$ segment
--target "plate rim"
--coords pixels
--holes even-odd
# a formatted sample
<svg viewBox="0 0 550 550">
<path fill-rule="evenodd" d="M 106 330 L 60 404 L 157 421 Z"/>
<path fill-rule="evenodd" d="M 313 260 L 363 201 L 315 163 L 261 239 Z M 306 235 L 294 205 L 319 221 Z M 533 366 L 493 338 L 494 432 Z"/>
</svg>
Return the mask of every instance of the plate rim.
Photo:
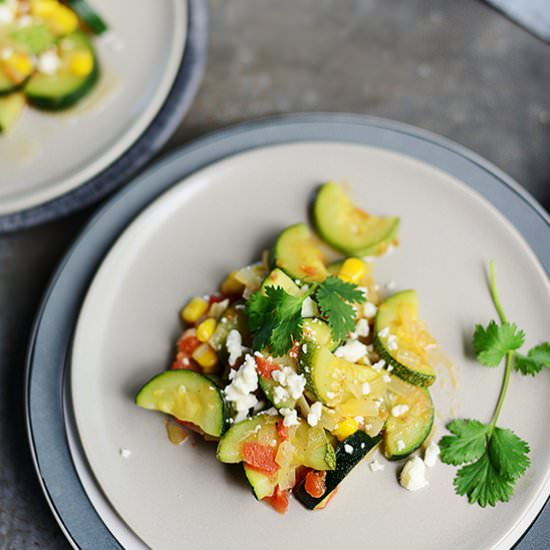
<svg viewBox="0 0 550 550">
<path fill-rule="evenodd" d="M 325 114 L 299 115 L 262 119 L 213 132 L 166 156 L 134 180 L 133 184 L 121 190 L 91 218 L 68 251 L 51 279 L 34 324 L 26 362 L 25 387 L 25 408 L 27 428 L 33 460 L 44 494 L 57 520 L 66 536 L 72 541 L 72 536 L 55 507 L 56 500 L 48 491 L 47 480 L 43 477 L 33 433 L 33 421 L 31 409 L 33 363 L 37 342 L 50 299 L 71 259 L 94 233 L 101 230 L 99 223 L 103 217 L 113 213 L 129 195 L 139 193 L 149 179 L 168 171 L 168 182 L 162 182 L 134 204 L 124 207 L 131 212 L 125 214 L 126 221 L 118 221 L 118 226 L 105 237 L 96 265 L 92 265 L 78 294 L 77 303 L 70 325 L 73 330 L 83 300 L 97 267 L 125 227 L 151 202 L 182 179 L 202 168 L 222 159 L 245 151 L 270 145 L 306 141 L 298 136 L 282 138 L 278 133 L 289 133 L 288 128 L 294 126 L 294 133 L 300 134 L 300 128 L 306 127 L 310 133 L 315 133 L 317 126 L 335 126 L 365 132 L 365 128 L 375 128 L 395 133 L 404 133 L 416 140 L 448 149 L 451 154 L 469 162 L 489 173 L 490 179 L 503 184 L 528 206 L 535 216 L 540 218 L 546 228 L 550 230 L 550 217 L 531 196 L 508 176 L 474 153 L 446 139 L 426 131 L 407 125 L 359 115 Z M 353 142 L 349 137 L 340 137 L 346 132 L 339 132 L 336 140 L 333 135 L 308 139 L 315 141 L 338 141 L 346 143 Z M 547 251 L 545 261 L 536 253 L 537 258 L 546 273 L 550 272 L 550 255 Z M 523 236 L 533 250 L 531 241 L 505 212 L 498 208 Z M 175 169 L 180 161 L 184 164 L 175 170 L 181 174 L 173 182 L 170 178 L 170 168 Z M 231 152 L 217 151 L 217 147 L 229 141 Z M 57 367 L 57 377 L 63 380 L 65 368 L 64 364 Z M 532 522 L 544 507 L 544 501 L 533 517 Z M 249 140 L 248 146 L 242 146 L 243 137 Z M 517 542 L 524 533 L 520 532 L 512 543 Z M 72 332 L 62 338 L 67 341 L 72 336 Z M 94 509 L 84 493 L 88 506 Z M 63 350 L 65 358 L 68 349 Z"/>
<path fill-rule="evenodd" d="M 85 180 L 75 187 L 53 198 L 29 207 L 0 215 L 0 234 L 13 232 L 63 217 L 92 204 L 130 180 L 162 147 L 172 135 L 191 105 L 200 85 L 206 67 L 208 36 L 208 9 L 205 3 L 200 0 L 187 0 L 187 35 L 183 45 L 182 56 L 173 81 L 167 95 L 160 108 L 143 131 L 122 154 L 93 176 Z"/>
</svg>

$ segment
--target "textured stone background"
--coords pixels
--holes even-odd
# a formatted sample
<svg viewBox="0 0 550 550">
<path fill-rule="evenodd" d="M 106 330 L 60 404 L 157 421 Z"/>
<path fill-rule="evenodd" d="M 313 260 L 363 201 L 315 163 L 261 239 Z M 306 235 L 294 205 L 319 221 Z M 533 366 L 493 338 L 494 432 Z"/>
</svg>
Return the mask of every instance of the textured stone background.
<svg viewBox="0 0 550 550">
<path fill-rule="evenodd" d="M 332 111 L 366 113 L 415 124 L 455 140 L 482 155 L 516 178 L 550 210 L 550 46 L 540 42 L 477 0 L 212 0 L 209 62 L 204 82 L 190 113 L 165 150 L 169 150 L 212 129 L 259 116 L 298 111 Z M 0 239 L 0 550 L 68 547 L 43 498 L 31 464 L 24 427 L 22 390 L 24 353 L 34 312 L 51 272 L 75 234 L 89 216 L 90 210 L 54 223 Z M 538 543 L 528 536 L 520 545 L 521 550 L 542 548 L 540 540 L 550 540 L 550 514 L 548 509 L 538 522 L 546 529 Z"/>
</svg>

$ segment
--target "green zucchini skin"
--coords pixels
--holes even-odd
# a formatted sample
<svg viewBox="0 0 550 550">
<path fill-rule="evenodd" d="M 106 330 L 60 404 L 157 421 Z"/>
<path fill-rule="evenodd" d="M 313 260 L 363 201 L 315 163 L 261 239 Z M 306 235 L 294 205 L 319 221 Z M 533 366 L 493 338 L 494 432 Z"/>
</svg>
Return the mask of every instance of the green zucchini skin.
<svg viewBox="0 0 550 550">
<path fill-rule="evenodd" d="M 229 426 L 229 410 L 222 391 L 210 377 L 190 370 L 169 370 L 157 375 L 143 385 L 136 395 L 135 403 L 144 409 L 160 411 L 174 416 L 180 420 L 191 423 L 199 427 L 204 433 L 216 437 L 222 436 Z M 208 403 L 208 411 L 197 411 L 192 415 L 178 416 L 178 405 L 177 401 L 181 396 L 180 389 L 183 385 L 185 390 L 185 395 L 199 394 L 204 402 Z M 164 401 L 160 398 L 164 395 L 169 396 Z"/>
<path fill-rule="evenodd" d="M 94 34 L 100 35 L 108 30 L 108 26 L 101 16 L 94 10 L 86 0 L 67 0 L 67 3 L 70 7 L 86 25 Z"/>
<path fill-rule="evenodd" d="M 369 227 L 367 232 L 367 219 L 372 220 L 373 216 L 365 218 L 357 217 L 356 209 L 342 188 L 333 182 L 329 182 L 322 185 L 318 191 L 313 205 L 312 214 L 314 224 L 318 234 L 329 245 L 336 250 L 348 255 L 361 257 L 382 254 L 398 235 L 400 223 L 400 219 L 396 217 L 376 218 L 376 225 Z M 350 230 L 351 226 L 365 226 L 364 237 L 358 240 L 356 235 Z"/>
<path fill-rule="evenodd" d="M 100 77 L 100 68 L 94 48 L 87 36 L 80 31 L 76 31 L 65 38 L 74 40 L 79 47 L 86 48 L 93 55 L 93 69 L 86 77 L 71 77 L 70 85 L 63 83 L 64 73 L 49 76 L 37 74 L 29 78 L 24 89 L 29 104 L 39 109 L 49 111 L 59 111 L 70 108 L 91 92 L 96 85 Z"/>
<path fill-rule="evenodd" d="M 383 438 L 380 434 L 374 437 L 370 437 L 364 431 L 357 431 L 339 444 L 335 451 L 336 457 L 336 465 L 334 470 L 327 471 L 325 482 L 326 490 L 325 494 L 317 498 L 311 496 L 305 489 L 305 479 L 293 490 L 293 494 L 306 508 L 311 510 L 323 508 L 326 501 L 332 494 L 338 486 L 363 459 L 377 448 Z M 345 449 L 349 444 L 353 449 L 352 453 L 347 453 Z"/>
<path fill-rule="evenodd" d="M 288 227 L 280 233 L 270 253 L 270 262 L 273 268 L 277 267 L 286 273 L 290 278 L 299 280 L 303 282 L 308 281 L 322 281 L 328 276 L 328 272 L 323 262 L 320 250 L 315 246 L 312 233 L 307 225 L 300 223 Z"/>
<path fill-rule="evenodd" d="M 435 374 L 432 368 L 430 372 L 416 370 L 399 362 L 391 353 L 387 348 L 385 344 L 379 336 L 379 333 L 391 323 L 392 317 L 400 304 L 408 302 L 413 306 L 417 307 L 417 298 L 415 290 L 404 290 L 394 294 L 384 301 L 379 307 L 376 316 L 374 326 L 374 331 L 375 335 L 373 341 L 374 348 L 383 360 L 393 368 L 392 373 L 408 383 L 422 387 L 429 387 L 435 380 Z"/>
<path fill-rule="evenodd" d="M 403 418 L 400 417 L 396 418 L 390 415 L 387 420 L 383 433 L 384 442 L 383 446 L 384 450 L 384 454 L 387 459 L 393 461 L 405 458 L 420 447 L 428 437 L 432 430 L 435 414 L 433 402 L 430 394 L 427 389 L 418 387 L 406 402 L 411 408 L 413 414 Z M 422 402 L 424 415 L 420 415 L 415 409 L 414 399 L 418 402 Z M 399 451 L 397 442 L 400 438 L 406 446 Z"/>
</svg>

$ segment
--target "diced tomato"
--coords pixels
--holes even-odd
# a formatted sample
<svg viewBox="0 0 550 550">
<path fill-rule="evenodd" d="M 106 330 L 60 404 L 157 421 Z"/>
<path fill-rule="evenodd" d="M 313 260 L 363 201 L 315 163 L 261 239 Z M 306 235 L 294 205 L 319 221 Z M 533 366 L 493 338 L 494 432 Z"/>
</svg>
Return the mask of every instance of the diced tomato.
<svg viewBox="0 0 550 550">
<path fill-rule="evenodd" d="M 214 295 L 210 295 L 208 301 L 209 301 L 209 305 L 211 305 L 214 303 L 218 303 L 224 300 L 226 298 L 222 295 L 218 295 L 212 294 Z"/>
<path fill-rule="evenodd" d="M 195 349 L 199 347 L 201 344 L 200 340 L 196 336 L 192 335 L 184 338 L 180 338 L 177 344 L 178 350 L 188 356 L 191 356 Z"/>
<path fill-rule="evenodd" d="M 331 492 L 329 496 L 320 503 L 315 509 L 320 510 L 325 509 L 330 502 L 334 497 L 338 491 L 338 487 Z"/>
<path fill-rule="evenodd" d="M 270 476 L 276 473 L 279 467 L 275 459 L 276 455 L 276 449 L 268 445 L 262 444 L 255 442 L 245 442 L 241 448 L 241 452 L 244 462 L 249 466 Z"/>
<path fill-rule="evenodd" d="M 288 508 L 289 496 L 289 490 L 282 491 L 277 484 L 275 491 L 273 495 L 268 497 L 264 497 L 263 501 L 264 501 L 271 506 L 278 512 L 282 514 L 286 512 Z"/>
<path fill-rule="evenodd" d="M 326 471 L 321 471 L 312 470 L 307 473 L 305 477 L 304 488 L 307 493 L 314 498 L 320 498 L 326 491 L 326 486 L 325 482 L 326 478 Z"/>
<path fill-rule="evenodd" d="M 317 269 L 314 267 L 306 264 L 300 266 L 300 270 L 312 277 L 314 277 L 317 273 Z"/>
<path fill-rule="evenodd" d="M 300 483 L 311 469 L 307 467 L 303 466 L 299 466 L 296 470 L 296 475 L 295 473 L 296 478 L 295 487 L 299 485 Z"/>
<path fill-rule="evenodd" d="M 277 422 L 277 423 L 276 427 L 279 440 L 281 443 L 287 440 L 288 438 L 288 427 L 284 425 L 284 421 L 282 419 Z"/>
<path fill-rule="evenodd" d="M 294 342 L 293 346 L 289 352 L 289 356 L 294 359 L 295 359 L 298 357 L 300 346 L 300 342 L 296 341 L 297 342 Z"/>
<path fill-rule="evenodd" d="M 277 364 L 270 360 L 262 357 L 256 356 L 257 371 L 260 376 L 267 379 L 272 379 L 272 372 L 281 368 Z"/>
<path fill-rule="evenodd" d="M 183 369 L 188 370 L 192 370 L 197 372 L 201 372 L 199 365 L 191 358 L 182 352 L 179 352 L 176 356 L 175 360 L 171 366 L 171 370 L 179 370 Z"/>
</svg>

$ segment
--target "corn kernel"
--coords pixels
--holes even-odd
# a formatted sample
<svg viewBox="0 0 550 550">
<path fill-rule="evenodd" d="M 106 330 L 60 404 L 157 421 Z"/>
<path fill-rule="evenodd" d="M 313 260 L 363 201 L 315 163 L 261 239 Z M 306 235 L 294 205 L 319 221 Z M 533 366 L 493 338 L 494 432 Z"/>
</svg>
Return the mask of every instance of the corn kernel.
<svg viewBox="0 0 550 550">
<path fill-rule="evenodd" d="M 203 344 L 194 350 L 192 358 L 202 367 L 203 371 L 207 374 L 214 372 L 218 363 L 218 356 L 214 350 L 207 344 Z"/>
<path fill-rule="evenodd" d="M 69 70 L 74 74 L 78 76 L 86 76 L 92 72 L 94 61 L 93 57 L 91 53 L 87 51 L 82 51 L 80 52 L 76 52 L 71 55 L 69 63 Z"/>
<path fill-rule="evenodd" d="M 2 59 L 2 67 L 8 76 L 14 83 L 19 84 L 29 76 L 33 69 L 33 66 L 30 58 L 25 54 L 16 52 L 11 54 L 9 57 Z"/>
<path fill-rule="evenodd" d="M 339 271 L 339 276 L 342 280 L 356 284 L 360 284 L 367 271 L 365 263 L 361 260 L 357 258 L 349 258 L 344 261 Z"/>
<path fill-rule="evenodd" d="M 331 432 L 336 437 L 341 441 L 345 439 L 357 431 L 359 427 L 358 422 L 353 418 L 346 418 L 337 425 L 336 429 Z"/>
<path fill-rule="evenodd" d="M 220 289 L 223 294 L 232 295 L 240 295 L 244 290 L 244 285 L 235 277 L 236 273 L 235 271 L 229 274 L 222 284 Z"/>
<path fill-rule="evenodd" d="M 76 30 L 78 26 L 79 22 L 78 18 L 72 10 L 60 4 L 54 7 L 54 10 L 47 16 L 43 17 L 50 31 L 57 35 L 66 35 Z"/>
<path fill-rule="evenodd" d="M 42 17 L 40 18 L 48 17 L 56 10 L 60 3 L 55 0 L 35 0 L 31 5 L 31 14 L 36 17 Z"/>
<path fill-rule="evenodd" d="M 204 299 L 199 297 L 195 297 L 181 310 L 181 316 L 182 320 L 188 323 L 195 323 L 205 314 L 208 309 L 208 302 Z"/>
<path fill-rule="evenodd" d="M 207 342 L 215 331 L 217 325 L 217 321 L 213 318 L 209 318 L 200 323 L 197 328 L 197 338 L 202 342 Z"/>
</svg>

